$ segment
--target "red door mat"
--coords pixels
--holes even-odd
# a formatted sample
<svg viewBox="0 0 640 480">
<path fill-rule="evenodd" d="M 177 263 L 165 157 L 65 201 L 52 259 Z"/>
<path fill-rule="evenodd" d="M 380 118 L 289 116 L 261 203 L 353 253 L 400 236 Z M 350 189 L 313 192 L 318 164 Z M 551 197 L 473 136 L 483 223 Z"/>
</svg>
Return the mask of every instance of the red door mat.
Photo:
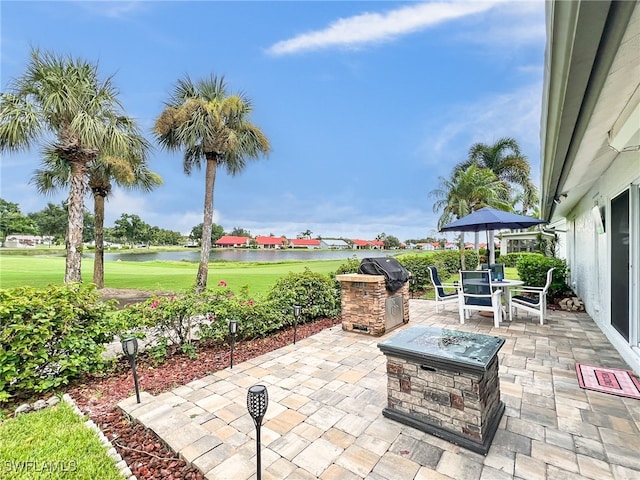
<svg viewBox="0 0 640 480">
<path fill-rule="evenodd" d="M 640 399 L 640 383 L 634 375 L 632 371 L 599 367 L 576 363 L 576 371 L 580 387 L 582 388 L 625 397 Z"/>
</svg>

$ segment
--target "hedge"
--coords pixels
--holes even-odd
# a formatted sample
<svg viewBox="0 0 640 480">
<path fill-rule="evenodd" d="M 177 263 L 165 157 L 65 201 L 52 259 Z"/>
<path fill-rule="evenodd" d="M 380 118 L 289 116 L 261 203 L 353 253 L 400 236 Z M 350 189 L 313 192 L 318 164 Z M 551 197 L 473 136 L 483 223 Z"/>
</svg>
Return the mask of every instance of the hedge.
<svg viewBox="0 0 640 480">
<path fill-rule="evenodd" d="M 36 289 L 28 287 L 0 290 L 0 402 L 7 401 L 13 397 L 26 397 L 64 385 L 84 373 L 100 370 L 104 364 L 102 356 L 105 342 L 110 342 L 119 330 L 119 324 L 110 313 L 115 311 L 115 301 L 102 301 L 94 284 L 69 284 L 64 286 L 50 286 L 43 289 Z"/>
</svg>

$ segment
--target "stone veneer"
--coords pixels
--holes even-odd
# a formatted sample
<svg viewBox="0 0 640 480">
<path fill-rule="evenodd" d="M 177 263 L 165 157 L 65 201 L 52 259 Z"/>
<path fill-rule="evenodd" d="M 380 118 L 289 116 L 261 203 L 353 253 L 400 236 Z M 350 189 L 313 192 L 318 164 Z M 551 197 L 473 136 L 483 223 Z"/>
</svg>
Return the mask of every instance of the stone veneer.
<svg viewBox="0 0 640 480">
<path fill-rule="evenodd" d="M 348 331 L 354 331 L 379 336 L 400 325 L 408 323 L 409 319 L 409 282 L 405 283 L 399 290 L 390 293 L 386 288 L 384 275 L 348 274 L 335 276 L 341 284 L 342 329 Z M 401 295 L 402 313 L 401 320 L 395 321 L 387 317 L 386 304 L 387 300 Z"/>
<path fill-rule="evenodd" d="M 401 358 L 390 356 L 387 352 L 388 394 L 388 408 L 383 410 L 384 415 L 485 455 L 489 448 L 505 406 L 500 400 L 500 393 L 498 373 L 498 356 L 494 358 L 485 371 L 450 371 L 439 368 L 434 368 Z"/>
</svg>

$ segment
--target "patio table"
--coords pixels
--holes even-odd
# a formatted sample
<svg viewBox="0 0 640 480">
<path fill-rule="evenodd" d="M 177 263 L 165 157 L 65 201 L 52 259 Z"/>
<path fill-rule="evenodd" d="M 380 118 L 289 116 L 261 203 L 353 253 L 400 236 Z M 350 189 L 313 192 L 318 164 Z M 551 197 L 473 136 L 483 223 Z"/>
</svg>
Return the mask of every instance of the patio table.
<svg viewBox="0 0 640 480">
<path fill-rule="evenodd" d="M 505 307 L 508 313 L 509 321 L 512 322 L 511 299 L 511 288 L 524 285 L 524 281 L 518 280 L 502 279 L 504 280 L 497 281 L 499 280 L 491 281 L 491 286 L 494 288 L 499 288 L 502 290 L 505 301 L 505 306 L 503 309 L 503 313 L 506 317 Z M 488 283 L 478 279 L 469 279 L 464 282 L 473 285 L 485 285 Z M 480 316 L 492 316 L 491 312 L 480 312 Z"/>
</svg>

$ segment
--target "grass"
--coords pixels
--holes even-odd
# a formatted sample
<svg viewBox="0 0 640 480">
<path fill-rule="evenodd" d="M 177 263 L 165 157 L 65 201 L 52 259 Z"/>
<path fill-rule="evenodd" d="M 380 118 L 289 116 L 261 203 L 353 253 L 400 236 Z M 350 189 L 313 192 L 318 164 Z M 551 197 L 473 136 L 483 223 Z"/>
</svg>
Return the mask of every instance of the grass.
<svg viewBox="0 0 640 480">
<path fill-rule="evenodd" d="M 113 459 L 107 456 L 107 449 L 100 441 L 96 433 L 85 425 L 83 421 L 66 402 L 60 402 L 58 405 L 3 421 L 0 425 L 0 476 L 3 480 L 51 479 L 65 478 L 66 480 L 81 479 L 120 480 L 124 478 L 117 468 Z"/>
<path fill-rule="evenodd" d="M 223 280 L 235 291 L 245 286 L 249 286 L 249 292 L 254 295 L 264 294 L 274 285 L 277 279 L 291 272 L 302 272 L 307 267 L 318 273 L 334 273 L 346 260 L 320 260 L 314 261 L 264 262 L 212 262 L 209 266 L 208 286 L 214 286 Z M 157 261 L 145 262 L 115 261 L 117 262 L 105 262 L 105 288 L 123 288 L 143 290 L 185 291 L 194 285 L 198 266 L 197 263 Z M 22 286 L 38 288 L 51 284 L 63 285 L 65 262 L 64 257 L 44 257 L 9 255 L 0 255 L 0 288 L 12 288 Z M 93 259 L 82 259 L 82 276 L 85 281 L 91 281 L 93 274 Z"/>
</svg>

